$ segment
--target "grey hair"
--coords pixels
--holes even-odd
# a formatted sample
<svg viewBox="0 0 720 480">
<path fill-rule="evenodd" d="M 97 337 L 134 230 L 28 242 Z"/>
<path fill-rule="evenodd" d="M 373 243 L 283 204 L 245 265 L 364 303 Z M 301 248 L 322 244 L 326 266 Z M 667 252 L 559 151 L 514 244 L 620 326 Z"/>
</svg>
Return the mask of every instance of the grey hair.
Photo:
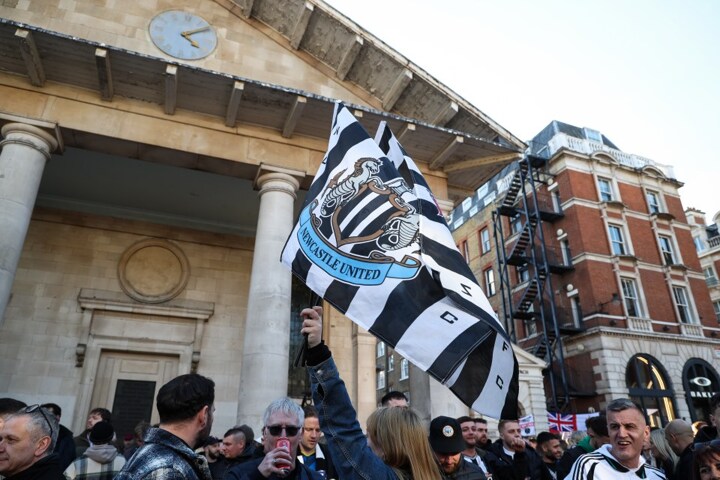
<svg viewBox="0 0 720 480">
<path fill-rule="evenodd" d="M 611 401 L 606 408 L 606 412 L 618 412 L 623 411 L 629 409 L 634 409 L 641 413 L 644 419 L 645 417 L 645 413 L 641 407 L 637 404 L 631 400 L 627 398 L 620 398 Z"/>
<path fill-rule="evenodd" d="M 263 418 L 263 426 L 267 426 L 268 421 L 270 416 L 279 412 L 289 415 L 297 416 L 298 422 L 297 426 L 302 427 L 304 420 L 304 413 L 302 408 L 293 400 L 287 397 L 283 397 L 275 400 L 269 404 L 264 413 Z"/>
<path fill-rule="evenodd" d="M 59 422 L 53 413 L 43 407 L 39 407 L 31 412 L 27 412 L 24 409 L 12 414 L 5 419 L 6 423 L 12 419 L 17 418 L 24 417 L 28 418 L 27 430 L 32 442 L 38 442 L 43 436 L 47 436 L 51 438 L 51 442 L 49 446 L 46 450 L 43 456 L 51 454 L 54 451 L 59 431 Z"/>
</svg>

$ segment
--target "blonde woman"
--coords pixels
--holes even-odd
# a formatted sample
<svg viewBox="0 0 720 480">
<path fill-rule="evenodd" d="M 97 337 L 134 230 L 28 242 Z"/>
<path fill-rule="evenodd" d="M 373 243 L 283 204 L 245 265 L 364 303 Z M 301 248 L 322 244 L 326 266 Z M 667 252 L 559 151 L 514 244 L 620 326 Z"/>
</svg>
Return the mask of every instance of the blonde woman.
<svg viewBox="0 0 720 480">
<path fill-rule="evenodd" d="M 439 468 L 433 457 L 427 438 L 427 433 L 415 411 L 408 407 L 383 407 L 371 414 L 367 423 L 367 439 L 363 434 L 343 382 L 340 378 L 328 347 L 322 341 L 322 308 L 315 307 L 302 310 L 303 325 L 302 333 L 308 335 L 307 365 L 310 376 L 314 404 L 319 413 L 321 428 L 328 440 L 328 445 L 337 467 L 339 477 L 344 479 L 403 480 L 438 480 L 442 478 Z"/>
<path fill-rule="evenodd" d="M 663 470 L 668 477 L 672 476 L 679 459 L 668 443 L 665 436 L 665 430 L 661 428 L 650 431 L 651 453 L 657 467 Z"/>
</svg>

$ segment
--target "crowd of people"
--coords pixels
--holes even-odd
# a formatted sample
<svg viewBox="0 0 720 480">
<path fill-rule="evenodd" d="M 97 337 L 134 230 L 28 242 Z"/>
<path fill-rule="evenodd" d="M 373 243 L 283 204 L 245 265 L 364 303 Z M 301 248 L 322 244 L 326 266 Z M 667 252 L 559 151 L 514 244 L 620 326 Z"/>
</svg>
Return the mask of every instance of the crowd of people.
<svg viewBox="0 0 720 480">
<path fill-rule="evenodd" d="M 599 480 L 627 478 L 683 480 L 720 480 L 720 393 L 711 398 L 711 424 L 693 431 L 693 426 L 680 419 L 671 420 L 663 429 L 649 429 L 643 410 L 628 398 L 611 400 L 603 414 L 586 420 L 586 434 L 569 448 L 559 435 L 543 431 L 533 438 L 523 438 L 517 419 L 500 419 L 497 440 L 490 441 L 487 420 L 480 418 L 439 416 L 431 420 L 428 430 L 402 393 L 390 392 L 367 420 L 367 432 L 363 432 L 328 347 L 322 341 L 321 308 L 304 309 L 302 333 L 308 336 L 307 364 L 314 405 L 303 408 L 290 398 L 279 398 L 269 403 L 263 415 L 263 427 L 258 439 L 249 425 L 238 425 L 226 431 L 222 439 L 211 436 L 214 415 L 215 385 L 212 380 L 198 374 L 180 375 L 160 388 L 156 400 L 160 423 L 151 427 L 145 421 L 136 427 L 134 438 L 116 439 L 110 411 L 99 407 L 90 411 L 84 432 L 74 437 L 60 422 L 62 411 L 56 404 L 31 405 L 9 398 L 0 399 L 0 480 L 54 480 L 58 479 L 97 480 L 329 480 L 442 480 Z"/>
</svg>

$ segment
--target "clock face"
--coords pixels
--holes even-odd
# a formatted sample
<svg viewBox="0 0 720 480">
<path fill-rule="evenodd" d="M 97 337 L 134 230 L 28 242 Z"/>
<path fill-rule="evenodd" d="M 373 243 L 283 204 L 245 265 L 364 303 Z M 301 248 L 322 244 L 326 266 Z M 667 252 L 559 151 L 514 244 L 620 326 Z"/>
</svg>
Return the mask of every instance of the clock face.
<svg viewBox="0 0 720 480">
<path fill-rule="evenodd" d="M 171 10 L 160 13 L 153 18 L 149 26 L 149 33 L 152 40 L 157 47 L 167 54 L 180 59 L 193 60 L 204 58 L 214 50 L 217 44 L 217 37 L 214 30 L 207 21 L 200 17 L 191 13 L 181 11 Z"/>
</svg>

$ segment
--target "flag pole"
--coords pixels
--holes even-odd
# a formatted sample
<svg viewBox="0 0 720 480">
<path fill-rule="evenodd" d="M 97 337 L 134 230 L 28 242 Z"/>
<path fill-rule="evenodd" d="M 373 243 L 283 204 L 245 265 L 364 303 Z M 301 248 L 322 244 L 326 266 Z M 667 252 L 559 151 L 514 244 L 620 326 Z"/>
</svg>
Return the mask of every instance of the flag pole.
<svg viewBox="0 0 720 480">
<path fill-rule="evenodd" d="M 302 343 L 294 361 L 293 366 L 296 368 L 301 367 L 305 367 L 307 363 L 306 358 L 307 352 L 309 348 L 308 341 L 308 334 L 304 333 L 303 336 L 303 343 Z M 320 296 L 314 293 L 311 296 L 310 304 L 313 306 L 318 306 L 321 300 Z"/>
</svg>

